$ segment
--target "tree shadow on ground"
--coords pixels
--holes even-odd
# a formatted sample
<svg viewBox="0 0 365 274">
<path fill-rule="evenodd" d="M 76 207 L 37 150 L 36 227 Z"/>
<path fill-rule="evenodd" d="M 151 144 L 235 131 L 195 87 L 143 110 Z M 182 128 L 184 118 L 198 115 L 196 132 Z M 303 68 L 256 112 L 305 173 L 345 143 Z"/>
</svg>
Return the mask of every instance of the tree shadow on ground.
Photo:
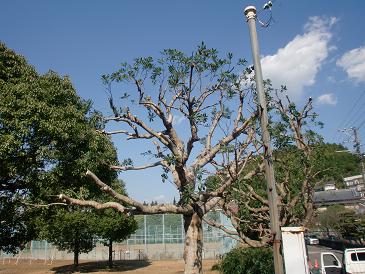
<svg viewBox="0 0 365 274">
<path fill-rule="evenodd" d="M 101 271 L 108 272 L 120 272 L 139 269 L 140 268 L 148 267 L 151 263 L 149 261 L 137 260 L 124 261 L 120 260 L 117 260 L 112 262 L 114 267 L 111 270 L 108 266 L 108 261 L 98 262 L 92 262 L 80 263 L 78 267 L 76 267 L 72 264 L 52 268 L 51 270 L 61 274 L 71 274 L 76 272 L 83 273 L 89 273 Z"/>
</svg>

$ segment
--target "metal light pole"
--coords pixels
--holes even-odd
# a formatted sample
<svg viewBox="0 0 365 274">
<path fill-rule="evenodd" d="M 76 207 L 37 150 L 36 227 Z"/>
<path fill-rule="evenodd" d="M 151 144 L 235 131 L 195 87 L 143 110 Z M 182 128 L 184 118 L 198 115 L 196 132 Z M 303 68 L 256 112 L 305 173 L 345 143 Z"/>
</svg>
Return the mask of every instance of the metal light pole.
<svg viewBox="0 0 365 274">
<path fill-rule="evenodd" d="M 259 111 L 263 142 L 264 146 L 264 158 L 265 172 L 267 183 L 267 189 L 269 205 L 270 221 L 271 230 L 273 237 L 273 249 L 275 274 L 284 274 L 283 261 L 281 254 L 281 234 L 279 221 L 277 193 L 272 159 L 272 151 L 270 143 L 270 135 L 268 129 L 268 122 L 267 105 L 263 82 L 263 78 L 262 73 L 259 54 L 259 47 L 256 29 L 256 8 L 253 6 L 249 6 L 245 8 L 244 13 L 246 15 L 250 34 L 253 59 L 257 94 L 259 103 Z"/>
</svg>

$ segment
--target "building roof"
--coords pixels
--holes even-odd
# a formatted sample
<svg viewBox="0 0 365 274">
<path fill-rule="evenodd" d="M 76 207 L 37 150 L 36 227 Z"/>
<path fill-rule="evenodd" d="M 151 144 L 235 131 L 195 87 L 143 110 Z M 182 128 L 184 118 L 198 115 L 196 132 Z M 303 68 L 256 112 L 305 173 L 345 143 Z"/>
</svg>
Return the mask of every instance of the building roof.
<svg viewBox="0 0 365 274">
<path fill-rule="evenodd" d="M 362 179 L 362 175 L 354 175 L 356 176 L 345 177 L 344 179 L 345 183 L 346 181 L 350 181 L 356 179 Z"/>
<path fill-rule="evenodd" d="M 357 191 L 353 189 L 338 189 L 340 190 L 335 190 L 321 191 L 315 192 L 314 195 L 313 200 L 315 204 L 332 204 L 339 203 L 337 204 L 346 203 L 353 203 L 359 201 L 361 198 L 361 194 Z"/>
</svg>

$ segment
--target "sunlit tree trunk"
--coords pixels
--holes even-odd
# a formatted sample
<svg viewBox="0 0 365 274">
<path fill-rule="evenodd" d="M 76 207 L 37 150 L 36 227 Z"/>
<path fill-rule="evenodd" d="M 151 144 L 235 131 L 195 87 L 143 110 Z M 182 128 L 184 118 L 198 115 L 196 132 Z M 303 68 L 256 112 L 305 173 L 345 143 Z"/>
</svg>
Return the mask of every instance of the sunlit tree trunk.
<svg viewBox="0 0 365 274">
<path fill-rule="evenodd" d="M 184 215 L 185 240 L 184 253 L 185 269 L 184 274 L 195 274 L 202 273 L 202 256 L 203 238 L 202 221 L 202 217 L 197 213 L 195 212 L 191 215 Z"/>
</svg>

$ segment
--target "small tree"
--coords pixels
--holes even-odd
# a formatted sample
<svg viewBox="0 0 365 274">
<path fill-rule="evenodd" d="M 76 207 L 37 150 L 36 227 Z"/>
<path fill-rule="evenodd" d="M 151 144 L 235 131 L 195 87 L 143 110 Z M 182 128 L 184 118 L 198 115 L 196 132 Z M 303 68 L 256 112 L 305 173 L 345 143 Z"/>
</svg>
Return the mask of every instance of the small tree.
<svg viewBox="0 0 365 274">
<path fill-rule="evenodd" d="M 131 217 L 126 216 L 126 215 L 112 209 L 106 209 L 97 213 L 97 219 L 98 217 L 97 226 L 97 235 L 101 238 L 103 242 L 108 248 L 109 253 L 108 262 L 109 268 L 113 268 L 113 243 L 123 241 L 138 228 L 136 221 Z"/>
<path fill-rule="evenodd" d="M 43 237 L 55 245 L 56 245 L 59 250 L 65 250 L 74 254 L 74 265 L 78 267 L 79 261 L 79 255 L 82 253 L 87 253 L 93 249 L 96 245 L 95 236 L 97 231 L 96 229 L 100 220 L 99 220 L 97 215 L 93 211 L 82 209 L 76 209 L 71 207 L 67 209 L 57 209 L 56 213 L 51 215 L 47 223 L 43 223 L 44 226 L 42 234 Z"/>
</svg>

